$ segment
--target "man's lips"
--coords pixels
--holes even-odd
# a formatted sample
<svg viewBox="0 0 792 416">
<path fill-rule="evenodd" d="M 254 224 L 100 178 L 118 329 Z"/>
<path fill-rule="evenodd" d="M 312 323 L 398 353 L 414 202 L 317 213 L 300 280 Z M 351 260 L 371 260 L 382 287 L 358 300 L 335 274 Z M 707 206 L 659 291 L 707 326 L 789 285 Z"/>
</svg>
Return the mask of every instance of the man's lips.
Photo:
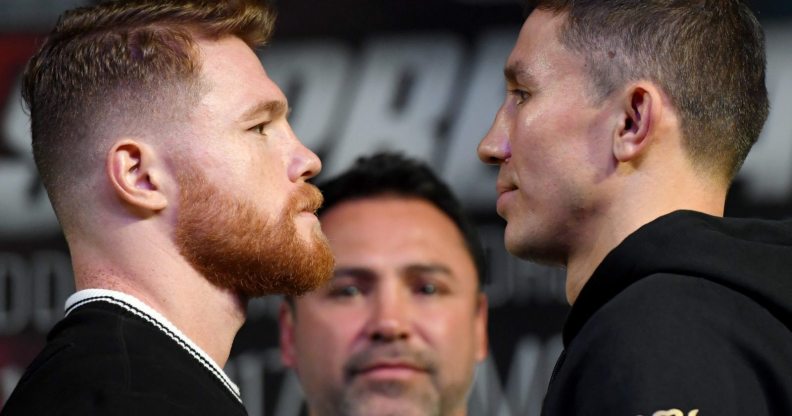
<svg viewBox="0 0 792 416">
<path fill-rule="evenodd" d="M 496 211 L 499 215 L 503 217 L 505 213 L 505 208 L 511 199 L 513 199 L 514 191 L 518 189 L 516 186 L 510 183 L 504 182 L 499 181 L 496 185 L 496 190 L 498 194 L 496 205 Z"/>
<path fill-rule="evenodd" d="M 351 372 L 353 376 L 360 376 L 370 378 L 398 378 L 411 377 L 417 374 L 424 373 L 428 373 L 427 369 L 417 364 L 411 362 L 397 361 L 384 361 L 378 362 L 370 363 Z"/>
<path fill-rule="evenodd" d="M 344 366 L 345 379 L 350 382 L 354 379 L 379 380 L 405 380 L 436 373 L 436 359 L 431 351 L 418 350 L 403 343 L 394 343 L 383 345 L 375 345 L 351 355 Z"/>
<path fill-rule="evenodd" d="M 502 181 L 498 181 L 496 184 L 496 190 L 499 196 L 505 193 L 513 191 L 517 189 L 517 187 L 513 184 L 509 182 Z"/>
</svg>

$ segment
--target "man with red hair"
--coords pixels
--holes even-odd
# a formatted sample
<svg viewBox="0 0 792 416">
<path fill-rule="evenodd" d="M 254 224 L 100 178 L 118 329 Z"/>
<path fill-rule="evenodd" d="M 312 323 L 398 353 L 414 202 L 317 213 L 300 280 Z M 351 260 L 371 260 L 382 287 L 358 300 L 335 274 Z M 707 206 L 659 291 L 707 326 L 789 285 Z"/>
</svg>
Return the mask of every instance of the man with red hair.
<svg viewBox="0 0 792 416">
<path fill-rule="evenodd" d="M 161 415 L 245 415 L 238 389 L 223 372 L 234 336 L 244 321 L 248 298 L 278 293 L 297 295 L 320 285 L 330 276 L 333 260 L 314 212 L 321 205 L 321 194 L 306 181 L 320 171 L 320 159 L 297 140 L 287 121 L 288 106 L 284 95 L 267 75 L 253 49 L 267 41 L 275 18 L 270 8 L 253 1 L 238 0 L 218 1 L 143 0 L 105 3 L 65 13 L 26 69 L 23 95 L 30 109 L 34 155 L 41 177 L 69 244 L 78 292 L 67 300 L 66 317 L 50 332 L 46 348 L 29 367 L 3 410 L 4 415 L 100 414 Z"/>
</svg>

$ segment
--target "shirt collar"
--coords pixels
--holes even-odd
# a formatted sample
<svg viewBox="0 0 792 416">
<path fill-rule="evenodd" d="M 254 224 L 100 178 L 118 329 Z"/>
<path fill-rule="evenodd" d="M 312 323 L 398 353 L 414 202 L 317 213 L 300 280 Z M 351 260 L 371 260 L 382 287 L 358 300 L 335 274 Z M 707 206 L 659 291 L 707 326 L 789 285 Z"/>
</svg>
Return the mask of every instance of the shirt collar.
<svg viewBox="0 0 792 416">
<path fill-rule="evenodd" d="M 214 375 L 233 395 L 241 403 L 239 388 L 228 377 L 214 360 L 167 319 L 158 312 L 132 295 L 105 289 L 83 289 L 70 296 L 65 303 L 65 316 L 80 306 L 94 302 L 104 302 L 113 304 L 122 308 L 148 322 L 173 340 L 191 356 Z"/>
</svg>

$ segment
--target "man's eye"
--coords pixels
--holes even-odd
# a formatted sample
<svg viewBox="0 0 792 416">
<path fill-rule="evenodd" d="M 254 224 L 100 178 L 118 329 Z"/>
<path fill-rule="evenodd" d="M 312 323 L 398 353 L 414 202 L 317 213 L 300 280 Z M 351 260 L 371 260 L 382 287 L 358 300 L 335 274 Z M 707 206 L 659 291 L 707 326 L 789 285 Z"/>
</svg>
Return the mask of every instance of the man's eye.
<svg viewBox="0 0 792 416">
<path fill-rule="evenodd" d="M 267 122 L 263 122 L 263 123 L 258 124 L 250 129 L 252 131 L 260 135 L 265 135 L 265 129 L 268 123 Z"/>
<path fill-rule="evenodd" d="M 331 289 L 329 293 L 331 297 L 353 297 L 358 295 L 361 293 L 359 287 L 351 285 L 343 286 L 336 287 Z"/>
<path fill-rule="evenodd" d="M 429 283 L 425 283 L 427 284 L 420 285 L 418 289 L 418 292 L 425 295 L 429 295 L 436 294 L 438 291 L 438 287 L 433 284 Z"/>
<path fill-rule="evenodd" d="M 530 98 L 530 94 L 526 91 L 518 89 L 512 89 L 508 92 L 515 97 L 518 105 L 523 103 L 526 101 Z"/>
</svg>

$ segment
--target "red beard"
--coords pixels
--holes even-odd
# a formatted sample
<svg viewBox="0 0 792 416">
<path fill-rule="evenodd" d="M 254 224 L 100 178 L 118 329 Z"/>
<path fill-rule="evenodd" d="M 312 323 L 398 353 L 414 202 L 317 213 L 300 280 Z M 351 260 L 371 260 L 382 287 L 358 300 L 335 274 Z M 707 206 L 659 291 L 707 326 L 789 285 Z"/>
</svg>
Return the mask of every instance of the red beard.
<svg viewBox="0 0 792 416">
<path fill-rule="evenodd" d="M 295 226 L 295 217 L 303 211 L 313 212 L 320 207 L 323 200 L 321 194 L 315 186 L 308 184 L 303 185 L 289 197 L 286 207 L 272 224 L 249 202 L 235 199 L 210 184 L 202 173 L 186 163 L 178 178 L 180 189 L 180 210 L 176 226 L 175 239 L 181 253 L 205 278 L 218 287 L 228 289 L 239 295 L 249 298 L 275 294 L 297 296 L 323 285 L 330 279 L 334 264 L 334 260 L 326 239 L 319 229 L 311 234 L 311 241 L 305 241 L 299 235 Z"/>
</svg>

